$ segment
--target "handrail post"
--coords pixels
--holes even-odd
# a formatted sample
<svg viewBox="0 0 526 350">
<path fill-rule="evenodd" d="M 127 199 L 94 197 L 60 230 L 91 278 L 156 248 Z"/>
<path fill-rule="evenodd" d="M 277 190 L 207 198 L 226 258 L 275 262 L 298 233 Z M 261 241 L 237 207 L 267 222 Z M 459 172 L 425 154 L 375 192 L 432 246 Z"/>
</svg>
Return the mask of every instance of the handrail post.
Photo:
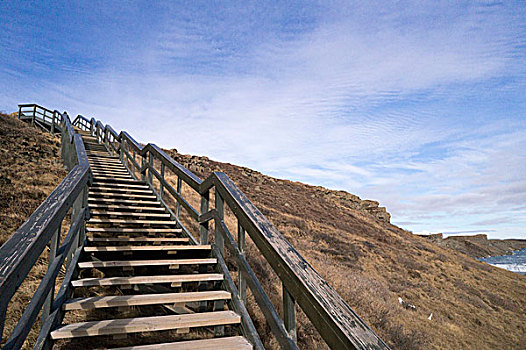
<svg viewBox="0 0 526 350">
<path fill-rule="evenodd" d="M 146 165 L 146 155 L 142 155 L 141 158 L 142 156 L 141 167 L 141 171 Z M 146 181 L 146 172 L 141 172 L 141 179 L 142 181 Z"/>
<path fill-rule="evenodd" d="M 224 256 L 224 239 L 220 231 L 220 230 L 219 226 L 224 219 L 224 200 L 219 193 L 216 187 L 215 196 L 215 209 L 218 216 L 219 220 L 217 220 L 215 227 L 215 243 L 219 250 L 222 255 Z"/>
<path fill-rule="evenodd" d="M 50 241 L 49 246 L 50 249 L 49 254 L 49 260 L 48 269 L 52 264 L 56 257 L 56 253 L 60 243 L 61 224 L 59 224 L 58 228 L 53 235 Z M 42 327 L 50 313 L 53 300 L 54 296 L 54 283 L 48 295 L 47 296 L 42 309 L 41 325 Z"/>
<path fill-rule="evenodd" d="M 19 104 L 18 117 L 18 119 L 21 119 L 21 117 L 22 111 L 21 113 L 22 108 Z"/>
<path fill-rule="evenodd" d="M 200 244 L 208 244 L 209 240 L 209 224 L 207 220 L 206 222 L 204 222 L 200 223 Z M 209 191 L 207 191 L 201 195 L 201 205 L 200 207 L 201 215 L 209 211 Z"/>
<path fill-rule="evenodd" d="M 244 305 L 246 305 L 246 281 L 241 272 L 241 265 L 238 260 L 238 285 L 240 298 Z M 238 247 L 241 254 L 245 254 L 245 246 L 246 234 L 245 230 L 238 220 Z"/>
<path fill-rule="evenodd" d="M 148 161 L 149 165 L 148 170 L 148 181 L 153 187 L 153 172 L 152 172 L 154 164 L 154 158 L 152 153 L 150 152 L 148 152 Z"/>
<path fill-rule="evenodd" d="M 283 306 L 283 319 L 285 328 L 294 342 L 297 342 L 296 317 L 296 312 L 295 301 L 291 294 L 288 291 L 282 282 Z"/>
<path fill-rule="evenodd" d="M 33 126 L 35 125 L 36 111 L 36 105 L 34 105 L 33 109 L 33 113 L 31 125 Z"/>
<path fill-rule="evenodd" d="M 177 179 L 177 188 L 176 190 L 179 195 L 181 195 L 182 185 L 182 180 L 180 176 L 178 176 Z M 180 219 L 180 213 L 181 205 L 179 201 L 177 201 L 176 210 L 176 215 L 177 219 Z"/>
<path fill-rule="evenodd" d="M 56 111 L 54 111 L 52 115 L 51 131 L 52 134 L 54 134 L 55 130 L 55 125 Z"/>
<path fill-rule="evenodd" d="M 165 163 L 161 161 L 161 171 L 160 175 L 161 175 L 160 187 L 159 196 L 160 194 L 160 199 L 163 200 L 164 189 L 165 173 Z"/>
</svg>

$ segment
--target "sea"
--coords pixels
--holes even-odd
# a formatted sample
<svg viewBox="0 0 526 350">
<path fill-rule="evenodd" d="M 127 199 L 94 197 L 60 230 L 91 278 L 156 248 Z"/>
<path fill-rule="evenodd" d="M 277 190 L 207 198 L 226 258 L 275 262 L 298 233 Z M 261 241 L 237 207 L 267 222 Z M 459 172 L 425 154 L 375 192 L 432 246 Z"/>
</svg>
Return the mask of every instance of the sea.
<svg viewBox="0 0 526 350">
<path fill-rule="evenodd" d="M 492 265 L 501 268 L 524 275 L 526 275 L 526 249 L 521 249 L 523 250 L 514 251 L 512 255 L 494 256 L 478 259 Z"/>
</svg>

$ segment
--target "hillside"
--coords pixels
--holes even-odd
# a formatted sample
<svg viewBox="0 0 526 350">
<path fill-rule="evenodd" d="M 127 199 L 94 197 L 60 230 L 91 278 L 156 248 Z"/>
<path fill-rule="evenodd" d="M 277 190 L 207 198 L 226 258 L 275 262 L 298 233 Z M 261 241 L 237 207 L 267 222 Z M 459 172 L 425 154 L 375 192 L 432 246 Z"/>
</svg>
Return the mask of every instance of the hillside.
<svg viewBox="0 0 526 350">
<path fill-rule="evenodd" d="M 495 239 L 488 239 L 487 235 L 483 234 L 468 236 L 452 236 L 444 238 L 442 234 L 439 233 L 423 237 L 443 247 L 447 247 L 458 251 L 474 258 L 481 258 L 490 256 L 507 255 L 511 254 L 513 251 L 526 248 L 526 240 L 514 239 L 499 240 Z"/>
<path fill-rule="evenodd" d="M 182 155 L 173 150 L 169 154 L 204 179 L 211 171 L 224 171 L 247 195 L 314 267 L 375 330 L 394 349 L 525 349 L 526 342 L 526 277 L 486 265 L 447 247 L 442 247 L 390 224 L 388 213 L 374 202 L 362 201 L 352 194 L 270 177 L 243 167 L 213 161 L 205 157 Z M 318 348 L 317 338 L 312 327 L 301 325 L 298 330 L 302 348 Z M 279 286 L 271 281 L 268 271 L 260 260 L 261 267 L 259 272 L 268 289 L 279 291 Z M 398 303 L 399 296 L 406 302 L 416 306 L 414 310 Z M 252 262 L 259 262 L 254 253 Z M 279 306 L 279 297 L 272 300 Z"/>
<path fill-rule="evenodd" d="M 60 162 L 60 136 L 41 131 L 35 127 L 31 127 L 12 116 L 5 115 L 0 113 L 0 246 L 5 242 L 55 188 L 67 173 Z M 4 334 L 8 333 L 13 329 L 15 322 L 21 315 L 47 269 L 47 252 L 46 250 L 16 294 L 9 305 Z M 33 331 L 30 335 L 29 339 L 34 341 L 38 332 Z"/>
<path fill-rule="evenodd" d="M 313 266 L 340 294 L 363 319 L 394 349 L 524 349 L 526 345 L 526 277 L 496 268 L 407 232 L 389 223 L 389 214 L 374 201 L 362 200 L 352 194 L 269 177 L 255 171 L 230 164 L 216 162 L 204 157 L 189 156 L 167 151 L 177 160 L 203 178 L 213 171 L 225 171 L 233 180 Z M 0 115 L 0 148 L 2 152 L 0 175 L 0 244 L 9 236 L 53 189 L 65 174 L 59 159 L 59 138 L 30 127 L 11 117 Z M 18 317 L 44 271 L 38 268 L 32 271 L 32 277 L 10 305 L 10 314 Z M 298 334 L 301 349 L 322 349 L 315 331 L 300 312 Z M 282 288 L 275 281 L 272 274 L 252 248 L 247 254 L 266 289 L 278 291 Z M 259 329 L 266 329 L 257 310 L 251 309 Z M 276 306 L 280 304 L 279 291 L 270 295 Z M 397 301 L 399 297 L 417 309 L 406 308 Z M 264 341 L 270 346 L 275 345 L 270 337 Z M 7 332 L 12 325 L 6 324 Z"/>
</svg>

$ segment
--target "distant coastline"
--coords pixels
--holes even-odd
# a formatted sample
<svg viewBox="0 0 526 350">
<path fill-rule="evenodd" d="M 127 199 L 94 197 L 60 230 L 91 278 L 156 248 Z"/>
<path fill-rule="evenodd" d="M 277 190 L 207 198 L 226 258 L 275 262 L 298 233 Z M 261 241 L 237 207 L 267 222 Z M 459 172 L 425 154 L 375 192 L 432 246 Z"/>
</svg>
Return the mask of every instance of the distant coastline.
<svg viewBox="0 0 526 350">
<path fill-rule="evenodd" d="M 487 263 L 493 266 L 497 267 L 521 274 L 526 276 L 526 249 L 522 248 L 524 249 L 514 251 L 512 255 L 506 255 L 492 256 L 484 258 L 480 258 L 479 260 Z"/>
</svg>

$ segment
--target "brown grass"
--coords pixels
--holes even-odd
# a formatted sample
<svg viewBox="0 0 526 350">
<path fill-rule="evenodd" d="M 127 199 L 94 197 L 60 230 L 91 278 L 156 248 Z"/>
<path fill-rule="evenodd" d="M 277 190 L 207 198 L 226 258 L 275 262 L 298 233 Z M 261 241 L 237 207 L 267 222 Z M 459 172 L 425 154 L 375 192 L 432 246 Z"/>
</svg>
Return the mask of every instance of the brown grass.
<svg viewBox="0 0 526 350">
<path fill-rule="evenodd" d="M 213 171 L 224 171 L 313 266 L 338 292 L 361 317 L 394 349 L 522 349 L 526 348 L 526 277 L 489 266 L 448 248 L 443 248 L 390 224 L 380 220 L 363 210 L 359 210 L 342 200 L 339 192 L 285 180 L 278 180 L 239 166 L 212 161 L 204 157 L 182 155 L 172 151 L 170 155 L 204 179 Z M 281 285 L 252 243 L 247 252 L 249 260 L 277 309 L 281 308 Z M 322 340 L 306 317 L 300 313 L 298 330 L 300 349 L 323 349 Z M 270 332 L 263 319 L 253 306 L 249 308 L 261 332 Z M 235 217 L 226 215 L 226 224 L 235 235 Z M 398 297 L 416 306 L 416 311 L 406 309 L 398 303 Z M 277 348 L 274 340 L 264 337 L 266 347 Z M 193 191 L 187 191 L 185 195 L 195 195 Z M 432 321 L 427 319 L 433 313 Z"/>
<path fill-rule="evenodd" d="M 0 114 L 0 237 L 0 246 L 4 243 L 54 189 L 66 174 L 60 162 L 59 150 L 60 146 L 60 138 L 41 131 L 22 122 L 11 116 Z M 45 273 L 47 268 L 47 251 L 44 251 L 26 279 L 12 299 L 8 307 L 2 344 L 13 329 Z M 38 333 L 35 326 L 28 339 L 28 343 L 33 343 Z"/>
<path fill-rule="evenodd" d="M 186 156 L 171 152 L 175 158 L 204 178 L 212 171 L 225 171 L 280 231 L 368 324 L 394 349 L 526 349 L 526 277 L 492 267 L 449 249 L 441 247 L 376 218 L 365 211 L 357 209 L 334 191 L 293 182 L 271 178 L 247 169 L 202 158 Z M 0 243 L 4 242 L 52 190 L 65 174 L 59 162 L 58 139 L 3 115 L 0 120 L 0 148 L 2 155 L 0 178 Z M 249 239 L 247 256 L 277 309 L 281 308 L 281 286 L 273 272 Z M 13 326 L 37 285 L 47 265 L 44 256 L 27 282 L 10 305 L 7 332 Z M 316 331 L 303 314 L 298 312 L 298 333 L 300 349 L 323 349 L 324 345 Z M 249 311 L 262 335 L 270 331 L 249 293 Z M 183 186 L 183 193 L 195 208 L 199 208 L 199 197 L 188 186 Z M 196 236 L 199 228 L 184 214 L 183 221 Z M 416 306 L 416 311 L 405 309 L 398 302 L 398 296 Z M 262 337 L 269 348 L 278 348 L 275 340 L 271 335 Z M 232 215 L 226 215 L 227 226 L 235 233 L 236 222 Z M 176 184 L 175 176 L 167 174 L 175 188 Z M 235 275 L 235 264 L 229 265 Z M 433 315 L 431 322 L 427 319 L 431 311 Z M 176 203 L 169 201 L 174 209 Z"/>
</svg>

